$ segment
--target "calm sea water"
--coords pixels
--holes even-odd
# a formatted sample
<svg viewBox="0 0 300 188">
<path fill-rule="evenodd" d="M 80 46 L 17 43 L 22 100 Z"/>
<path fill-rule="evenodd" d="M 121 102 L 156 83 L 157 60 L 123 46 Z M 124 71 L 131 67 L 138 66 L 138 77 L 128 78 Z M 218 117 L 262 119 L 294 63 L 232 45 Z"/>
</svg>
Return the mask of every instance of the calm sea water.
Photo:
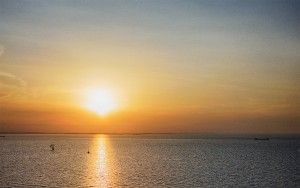
<svg viewBox="0 0 300 188">
<path fill-rule="evenodd" d="M 252 139 L 229 139 L 196 138 L 187 136 L 179 137 L 170 135 L 140 136 L 75 135 L 6 135 L 5 139 L 0 137 L 0 187 L 300 187 L 300 139 L 272 139 L 268 141 L 256 141 Z M 55 150 L 51 151 L 49 145 L 55 144 Z"/>
</svg>

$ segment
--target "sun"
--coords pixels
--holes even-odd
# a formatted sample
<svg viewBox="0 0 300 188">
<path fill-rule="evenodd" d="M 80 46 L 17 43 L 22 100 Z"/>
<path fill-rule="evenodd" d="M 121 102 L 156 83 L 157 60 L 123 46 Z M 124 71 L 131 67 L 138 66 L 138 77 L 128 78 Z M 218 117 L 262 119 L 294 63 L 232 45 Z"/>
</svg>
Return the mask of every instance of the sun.
<svg viewBox="0 0 300 188">
<path fill-rule="evenodd" d="M 112 92 L 106 89 L 91 89 L 86 92 L 86 94 L 85 107 L 89 110 L 95 112 L 100 115 L 105 115 L 113 111 L 117 108 L 117 105 L 115 97 Z"/>
</svg>

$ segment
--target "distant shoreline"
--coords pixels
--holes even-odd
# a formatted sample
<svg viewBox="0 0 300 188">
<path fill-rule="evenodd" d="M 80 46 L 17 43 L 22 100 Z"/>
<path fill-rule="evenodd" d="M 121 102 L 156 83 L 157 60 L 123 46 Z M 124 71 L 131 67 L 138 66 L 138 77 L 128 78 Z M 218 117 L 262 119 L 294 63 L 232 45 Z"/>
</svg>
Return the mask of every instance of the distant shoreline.
<svg viewBox="0 0 300 188">
<path fill-rule="evenodd" d="M 224 134 L 218 133 L 188 133 L 190 132 L 184 133 L 55 133 L 35 132 L 0 132 L 0 136 L 17 135 L 102 135 L 123 136 L 158 136 L 163 135 L 176 136 L 184 138 L 186 135 L 188 139 L 189 138 L 238 138 L 253 139 L 258 137 L 279 138 L 299 138 L 300 140 L 300 134 L 261 134 L 263 133 L 257 134 L 243 134 L 223 133 Z"/>
</svg>

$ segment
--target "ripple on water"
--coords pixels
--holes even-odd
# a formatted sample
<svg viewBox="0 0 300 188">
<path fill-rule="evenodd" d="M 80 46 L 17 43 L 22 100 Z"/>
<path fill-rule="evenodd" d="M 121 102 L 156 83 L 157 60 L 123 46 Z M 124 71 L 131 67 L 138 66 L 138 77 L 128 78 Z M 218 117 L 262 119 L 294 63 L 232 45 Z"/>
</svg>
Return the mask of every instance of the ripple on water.
<svg viewBox="0 0 300 188">
<path fill-rule="evenodd" d="M 268 141 L 257 141 L 246 139 L 186 139 L 170 138 L 166 139 L 162 136 L 157 138 L 138 136 L 118 136 L 56 135 L 10 135 L 0 141 L 0 187 L 126 187 L 233 187 L 237 186 L 268 187 L 299 187 L 300 176 L 298 171 L 299 167 L 299 139 L 272 139 Z M 55 151 L 50 151 L 49 145 L 55 143 Z M 86 154 L 89 149 L 90 154 Z"/>
</svg>

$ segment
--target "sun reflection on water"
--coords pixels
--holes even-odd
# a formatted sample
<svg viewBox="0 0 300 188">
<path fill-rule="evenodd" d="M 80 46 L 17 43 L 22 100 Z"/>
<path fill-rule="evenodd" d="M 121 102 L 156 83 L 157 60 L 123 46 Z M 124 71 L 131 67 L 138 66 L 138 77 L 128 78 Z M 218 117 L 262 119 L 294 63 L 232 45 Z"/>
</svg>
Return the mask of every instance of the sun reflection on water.
<svg viewBox="0 0 300 188">
<path fill-rule="evenodd" d="M 92 143 L 89 148 L 90 154 L 88 154 L 88 171 L 90 178 L 90 185 L 93 185 L 97 187 L 108 187 L 111 181 L 112 177 L 110 177 L 110 171 L 109 166 L 110 162 L 112 159 L 108 152 L 109 152 L 109 140 L 108 136 L 104 135 L 98 135 L 93 138 L 93 139 Z"/>
<path fill-rule="evenodd" d="M 107 164 L 106 153 L 107 151 L 106 146 L 106 140 L 107 138 L 101 135 L 101 136 L 96 139 L 97 145 L 97 160 L 98 174 L 102 175 L 106 175 L 107 173 Z"/>
</svg>

